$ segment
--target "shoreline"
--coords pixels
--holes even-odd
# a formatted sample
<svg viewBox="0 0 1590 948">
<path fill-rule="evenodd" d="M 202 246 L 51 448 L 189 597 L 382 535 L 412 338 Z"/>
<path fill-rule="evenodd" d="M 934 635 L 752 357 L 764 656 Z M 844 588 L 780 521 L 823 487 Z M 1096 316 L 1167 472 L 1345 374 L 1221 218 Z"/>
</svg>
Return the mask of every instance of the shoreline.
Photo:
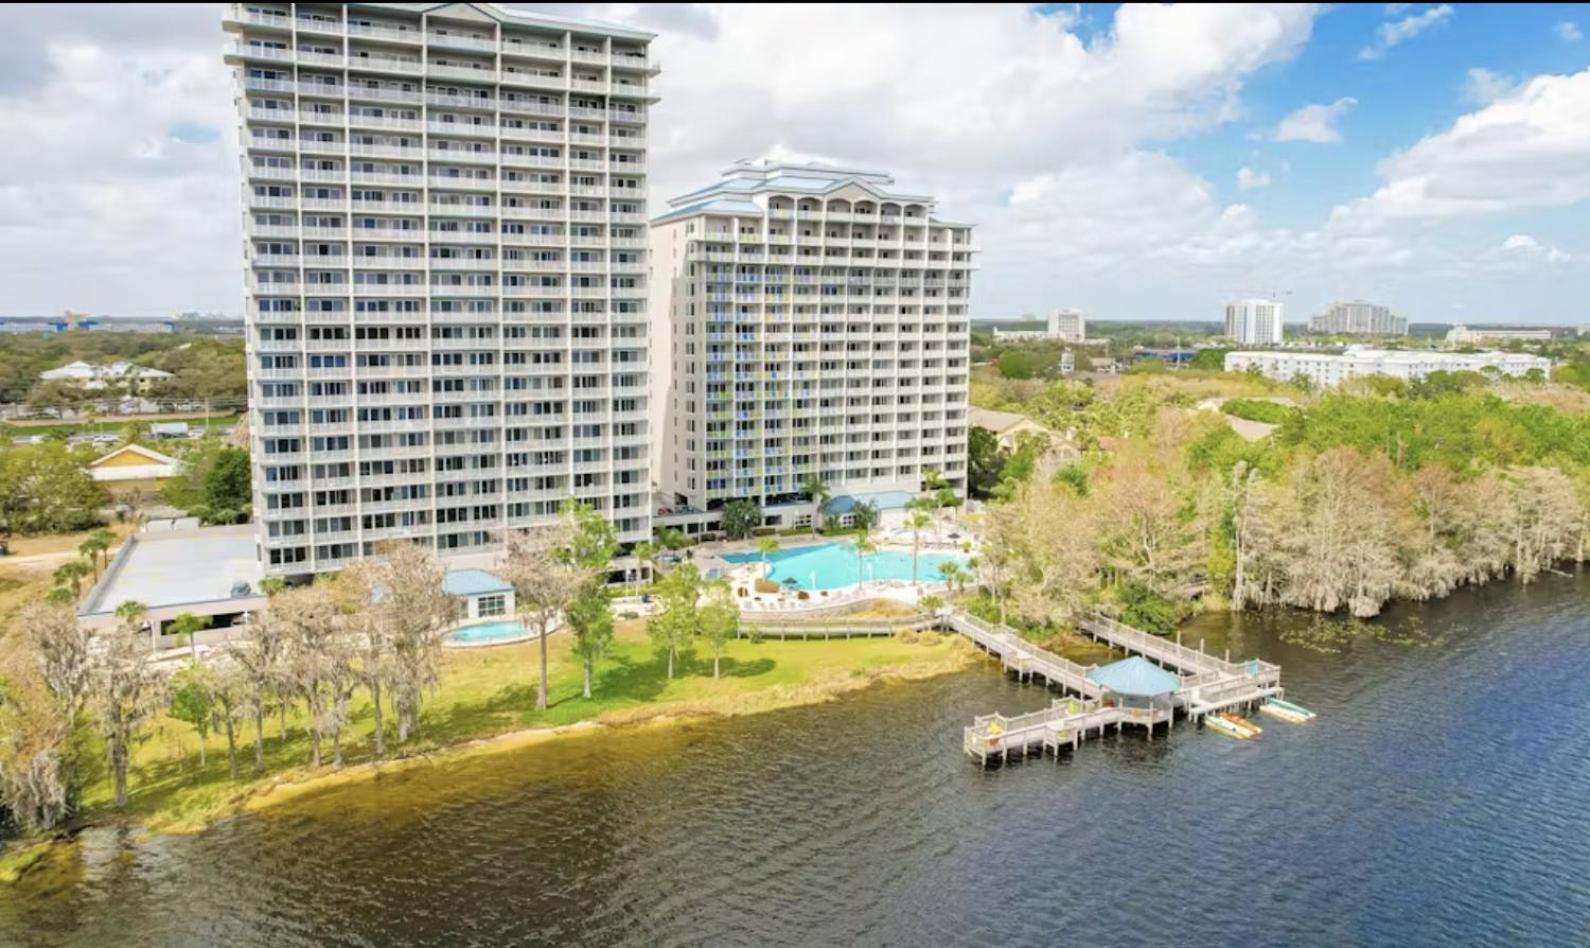
<svg viewBox="0 0 1590 948">
<path fill-rule="evenodd" d="M 96 813 L 45 838 L 19 838 L 0 851 L 0 886 L 18 884 L 32 869 L 74 842 L 84 830 L 124 824 L 137 830 L 140 838 L 201 833 L 220 820 L 242 814 L 265 812 L 277 806 L 433 766 L 491 757 L 541 745 L 584 738 L 621 738 L 626 735 L 714 719 L 761 714 L 841 700 L 847 694 L 894 682 L 922 681 L 965 671 L 975 666 L 979 654 L 954 639 L 944 655 L 931 662 L 894 665 L 863 671 L 840 671 L 806 683 L 776 686 L 754 694 L 671 702 L 604 713 L 595 718 L 559 725 L 525 728 L 453 742 L 406 755 L 349 764 L 338 770 L 311 771 L 304 767 L 245 782 L 204 812 L 171 819 L 120 820 L 114 812 Z"/>
</svg>

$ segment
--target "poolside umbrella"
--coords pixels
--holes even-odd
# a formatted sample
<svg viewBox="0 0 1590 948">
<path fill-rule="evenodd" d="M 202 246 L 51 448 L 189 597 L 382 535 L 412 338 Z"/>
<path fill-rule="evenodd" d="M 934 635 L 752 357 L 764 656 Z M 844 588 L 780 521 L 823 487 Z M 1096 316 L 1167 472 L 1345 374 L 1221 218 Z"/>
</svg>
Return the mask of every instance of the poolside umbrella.
<svg viewBox="0 0 1590 948">
<path fill-rule="evenodd" d="M 798 587 L 798 581 L 793 577 L 787 577 L 783 580 L 783 584 L 790 589 L 794 589 Z"/>
</svg>

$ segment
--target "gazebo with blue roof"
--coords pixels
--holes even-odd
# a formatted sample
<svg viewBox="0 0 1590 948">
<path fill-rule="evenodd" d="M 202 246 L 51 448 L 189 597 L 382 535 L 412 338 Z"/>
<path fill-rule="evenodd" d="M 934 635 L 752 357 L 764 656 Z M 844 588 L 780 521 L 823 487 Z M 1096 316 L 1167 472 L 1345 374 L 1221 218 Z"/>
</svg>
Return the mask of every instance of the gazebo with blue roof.
<svg viewBox="0 0 1590 948">
<path fill-rule="evenodd" d="M 1088 671 L 1088 678 L 1101 687 L 1117 707 L 1147 710 L 1152 715 L 1155 711 L 1173 712 L 1173 695 L 1181 685 L 1178 675 L 1162 668 L 1141 656 L 1134 656 Z"/>
</svg>

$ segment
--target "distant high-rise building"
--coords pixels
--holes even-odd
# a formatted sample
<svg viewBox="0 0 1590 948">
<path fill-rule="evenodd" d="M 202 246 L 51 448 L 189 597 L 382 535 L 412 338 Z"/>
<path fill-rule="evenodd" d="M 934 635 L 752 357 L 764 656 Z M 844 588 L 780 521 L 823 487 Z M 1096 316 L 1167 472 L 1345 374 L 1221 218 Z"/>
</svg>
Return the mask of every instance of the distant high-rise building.
<svg viewBox="0 0 1590 948">
<path fill-rule="evenodd" d="M 1086 337 L 1085 315 L 1080 309 L 1064 308 L 1052 311 L 1048 319 L 1048 332 L 1051 337 L 1069 342 L 1084 342 Z"/>
<path fill-rule="evenodd" d="M 888 174 L 804 164 L 739 162 L 718 183 L 672 200 L 673 209 L 652 221 L 652 312 L 659 334 L 653 365 L 653 425 L 663 430 L 653 463 L 658 484 L 674 503 L 708 511 L 739 497 L 772 507 L 805 502 L 803 487 L 812 476 L 822 479 L 835 498 L 920 492 L 931 470 L 960 490 L 966 479 L 970 276 L 973 265 L 972 227 L 936 218 L 931 197 L 902 191 Z"/>
<path fill-rule="evenodd" d="M 656 70 L 645 31 L 472 3 L 253 3 L 227 6 L 224 21 L 241 129 L 249 381 L 258 538 L 267 573 L 288 576 L 338 568 L 369 554 L 377 541 L 405 538 L 448 554 L 490 552 L 505 529 L 551 523 L 569 498 L 586 503 L 613 523 L 621 543 L 650 535 L 647 409 L 647 121 Z"/>
<path fill-rule="evenodd" d="M 1279 300 L 1255 298 L 1234 301 L 1227 304 L 1225 310 L 1225 336 L 1236 342 L 1246 345 L 1280 345 L 1283 340 L 1283 305 Z"/>
<path fill-rule="evenodd" d="M 1362 300 L 1334 301 L 1326 311 L 1310 318 L 1310 331 L 1319 333 L 1365 335 L 1387 335 L 1398 336 L 1407 334 L 1407 320 L 1392 313 L 1389 307 Z"/>
</svg>

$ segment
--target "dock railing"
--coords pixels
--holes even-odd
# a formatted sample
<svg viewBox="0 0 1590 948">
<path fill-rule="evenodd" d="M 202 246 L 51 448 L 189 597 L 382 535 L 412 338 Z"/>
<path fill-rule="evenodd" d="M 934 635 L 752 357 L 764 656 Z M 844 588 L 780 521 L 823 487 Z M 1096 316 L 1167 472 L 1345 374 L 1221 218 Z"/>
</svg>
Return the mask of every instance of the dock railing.
<svg viewBox="0 0 1590 948">
<path fill-rule="evenodd" d="M 1197 673 L 1192 677 L 1199 678 L 1211 671 L 1223 673 L 1220 677 L 1237 676 L 1266 680 L 1279 678 L 1280 666 L 1255 659 L 1241 662 L 1232 662 L 1183 645 L 1177 642 L 1141 631 L 1102 614 L 1094 613 L 1079 623 L 1087 632 L 1090 625 L 1107 634 L 1103 636 L 1141 654 L 1162 659 L 1168 663 Z M 1184 678 L 1183 688 L 1189 684 Z"/>
</svg>

